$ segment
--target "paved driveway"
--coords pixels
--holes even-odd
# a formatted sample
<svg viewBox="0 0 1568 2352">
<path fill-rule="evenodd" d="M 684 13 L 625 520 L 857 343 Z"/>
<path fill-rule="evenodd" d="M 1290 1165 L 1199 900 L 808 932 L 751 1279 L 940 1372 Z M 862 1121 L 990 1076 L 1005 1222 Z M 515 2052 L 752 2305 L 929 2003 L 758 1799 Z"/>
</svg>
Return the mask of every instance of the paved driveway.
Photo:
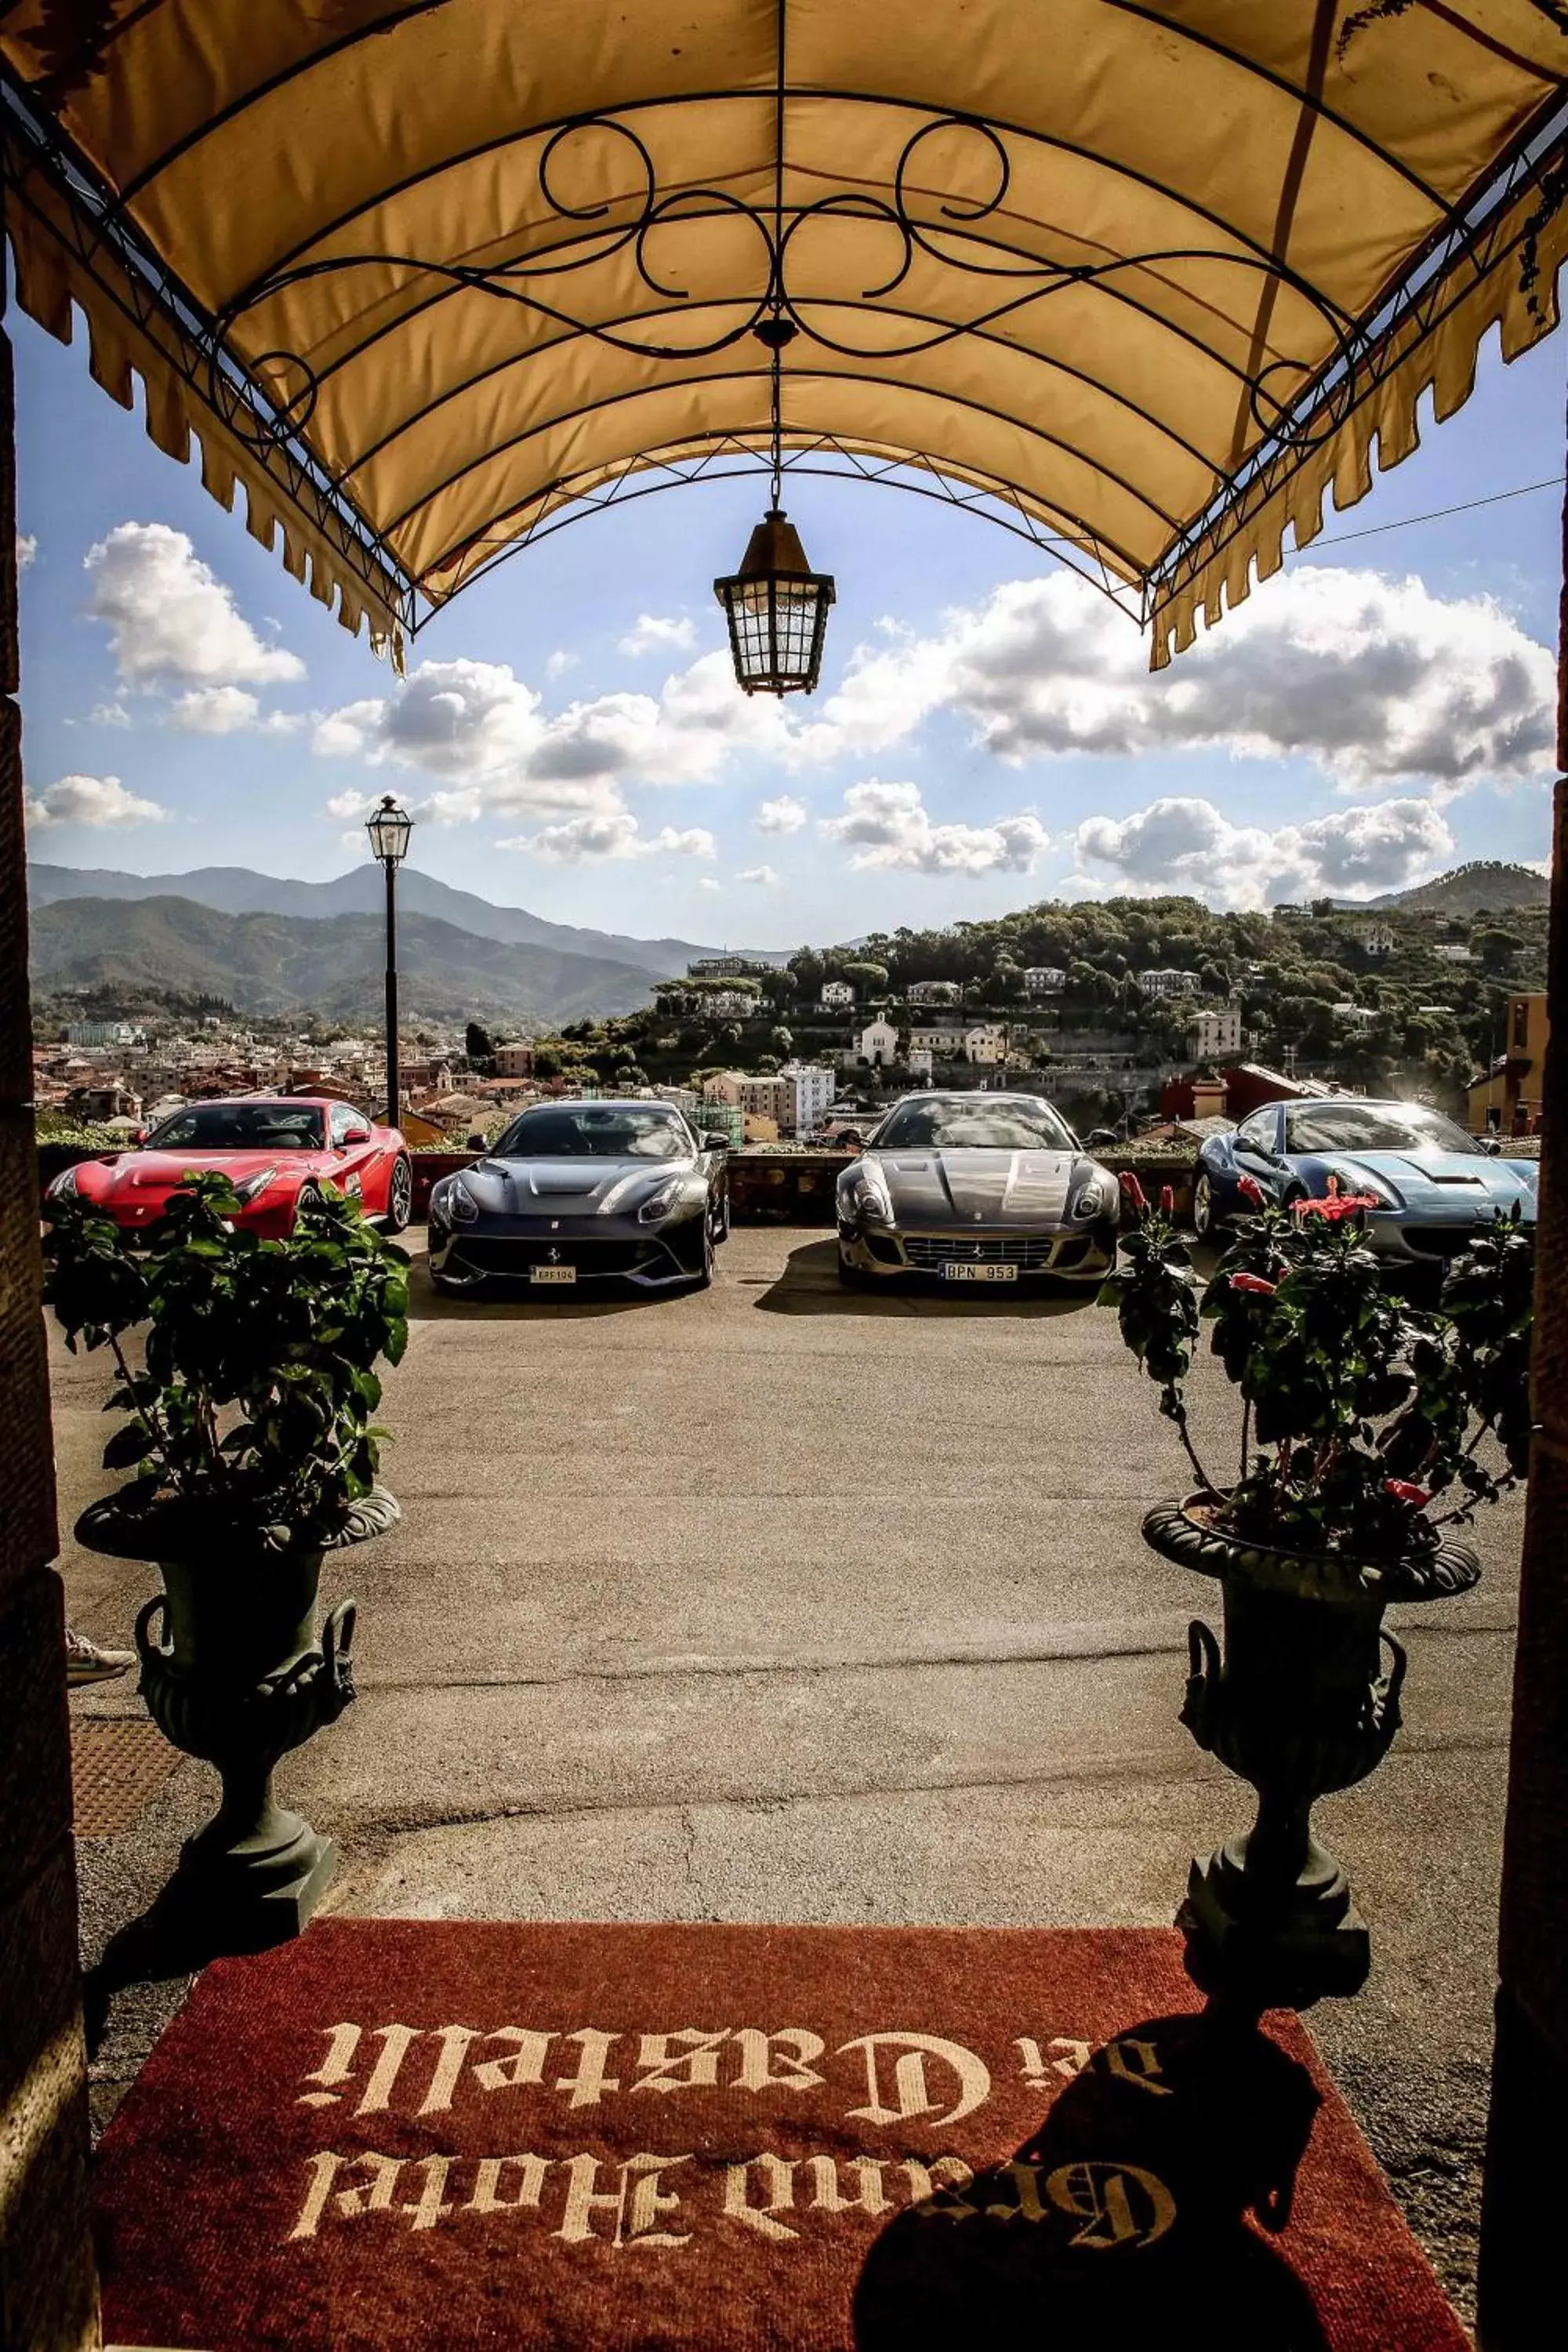
<svg viewBox="0 0 1568 2352">
<path fill-rule="evenodd" d="M 1104 1314 L 1085 1298 L 863 1297 L 838 1289 L 830 1235 L 754 1227 L 733 1234 L 712 1291 L 668 1301 L 443 1301 L 416 1269 L 412 1346 L 388 1387 L 386 1475 L 405 1511 L 395 1535 L 334 1562 L 331 1591 L 360 1598 L 359 1705 L 279 1774 L 283 1792 L 343 1843 L 332 1908 L 407 1916 L 1091 1923 L 1168 1923 L 1192 1854 L 1246 1822 L 1248 1800 L 1178 1726 L 1189 1614 L 1212 1612 L 1213 1589 L 1155 1559 L 1138 1535 L 1144 1507 L 1184 1489 L 1184 1458 Z M 1360 2001 L 1322 2009 L 1312 2021 L 1429 2244 L 1463 2292 L 1489 2040 L 1492 1944 L 1519 1515 L 1510 1507 L 1481 1527 L 1488 1574 L 1477 1594 L 1410 1617 L 1406 1732 L 1373 1782 L 1320 1810 L 1375 1928 L 1374 1978 Z M 111 1931 L 205 1800 L 206 1775 L 185 1766 L 142 1839 L 82 1848 L 89 1946 Z M 60 1353 L 57 1395 L 64 1504 L 97 1492 L 102 1379 Z M 121 1641 L 149 1574 L 68 1550 L 63 1562 L 76 1622 Z M 105 2072 L 123 2074 L 157 2020 L 132 2001 L 103 2047 Z M 1194 1423 L 1229 1433 L 1228 1391 L 1202 1363 Z M 92 1712 L 137 1711 L 131 1694 L 110 1688 L 76 1704 Z"/>
</svg>

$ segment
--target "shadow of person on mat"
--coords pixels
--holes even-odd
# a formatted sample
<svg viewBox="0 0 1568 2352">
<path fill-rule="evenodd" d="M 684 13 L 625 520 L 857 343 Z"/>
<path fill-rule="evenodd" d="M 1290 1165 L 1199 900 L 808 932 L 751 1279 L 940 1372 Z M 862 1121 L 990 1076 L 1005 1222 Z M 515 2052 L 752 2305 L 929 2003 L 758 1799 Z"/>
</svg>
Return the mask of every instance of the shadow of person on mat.
<svg viewBox="0 0 1568 2352">
<path fill-rule="evenodd" d="M 1311 2297 L 1288 2260 L 1259 2232 L 1283 2230 L 1320 2098 L 1305 2069 L 1254 2028 L 1206 2013 L 1147 2020 L 1093 2054 L 1015 2158 L 965 2180 L 963 2168 L 930 2159 L 935 2194 L 893 2221 L 870 2250 L 856 2290 L 854 2317 L 857 2352 L 1145 2352 L 1198 2343 L 1208 2352 L 1329 2352 Z"/>
</svg>

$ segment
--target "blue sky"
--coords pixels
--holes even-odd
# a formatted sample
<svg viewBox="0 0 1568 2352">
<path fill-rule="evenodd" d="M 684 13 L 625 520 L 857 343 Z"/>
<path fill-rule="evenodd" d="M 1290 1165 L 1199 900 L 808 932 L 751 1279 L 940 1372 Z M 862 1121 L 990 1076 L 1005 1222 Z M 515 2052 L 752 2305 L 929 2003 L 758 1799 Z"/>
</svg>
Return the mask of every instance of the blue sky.
<svg viewBox="0 0 1568 2352">
<path fill-rule="evenodd" d="M 158 873 L 226 863 L 319 880 L 361 857 L 363 812 L 389 789 L 416 811 L 414 862 L 450 882 L 563 921 L 770 946 L 990 915 L 1047 897 L 1184 887 L 1223 905 L 1394 887 L 1468 856 L 1546 857 L 1560 504 L 1551 490 L 1402 530 L 1381 527 L 1563 471 L 1563 333 L 1505 370 L 1488 346 L 1475 399 L 1399 468 L 1152 688 L 1134 628 L 1045 557 L 988 525 L 884 488 L 800 480 L 787 498 L 814 563 L 838 580 L 821 690 L 811 701 L 747 703 L 728 681 L 711 577 L 734 566 L 763 503 L 762 481 L 686 488 L 581 522 L 501 567 L 429 625 L 411 652 L 407 685 L 348 634 L 87 378 L 83 341 L 65 351 L 13 312 L 18 362 L 26 747 L 36 857 Z"/>
</svg>

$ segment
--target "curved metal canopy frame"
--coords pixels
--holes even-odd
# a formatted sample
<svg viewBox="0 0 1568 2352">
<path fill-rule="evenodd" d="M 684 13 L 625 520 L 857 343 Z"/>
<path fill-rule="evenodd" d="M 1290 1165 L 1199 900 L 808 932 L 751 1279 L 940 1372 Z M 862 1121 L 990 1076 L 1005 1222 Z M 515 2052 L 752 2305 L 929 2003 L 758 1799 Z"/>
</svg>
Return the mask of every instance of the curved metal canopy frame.
<svg viewBox="0 0 1568 2352">
<path fill-rule="evenodd" d="M 689 32 L 712 40 L 715 69 L 670 69 L 643 21 L 619 14 L 574 93 L 531 63 L 593 30 L 591 0 L 536 0 L 526 27 L 492 0 L 278 2 L 259 14 L 228 0 L 11 0 L 0 11 L 5 159 L 21 300 L 57 329 L 72 299 L 88 310 L 96 369 L 118 391 L 139 370 L 181 409 L 157 434 L 177 451 L 194 425 L 220 496 L 244 482 L 259 536 L 282 520 L 290 565 L 406 635 L 503 557 L 629 498 L 756 464 L 771 432 L 795 471 L 896 484 L 989 519 L 1069 563 L 1143 618 L 1214 612 L 1317 525 L 1326 488 L 1343 504 L 1367 486 L 1373 436 L 1386 465 L 1414 438 L 1414 403 L 1436 374 L 1441 414 L 1491 318 L 1516 348 L 1551 323 L 1568 173 L 1568 11 L 1549 0 L 1278 0 L 1255 40 L 1224 0 L 980 0 L 956 26 L 952 75 L 916 1 L 846 23 L 826 0 L 692 0 Z M 1403 93 L 1415 37 L 1490 126 L 1472 153 L 1450 153 Z M 1390 225 L 1386 265 L 1355 275 L 1332 196 Z M 353 168 L 329 142 L 265 189 L 296 119 L 318 125 L 337 108 Z M 1207 95 L 1227 145 L 1207 140 L 1201 110 L 1149 128 L 1149 90 Z M 376 141 L 340 110 L 353 94 L 399 131 Z M 249 235 L 224 200 L 248 159 Z M 1048 76 L 1035 71 L 1029 39 L 1057 42 Z M 943 80 L 983 102 L 931 105 Z"/>
</svg>

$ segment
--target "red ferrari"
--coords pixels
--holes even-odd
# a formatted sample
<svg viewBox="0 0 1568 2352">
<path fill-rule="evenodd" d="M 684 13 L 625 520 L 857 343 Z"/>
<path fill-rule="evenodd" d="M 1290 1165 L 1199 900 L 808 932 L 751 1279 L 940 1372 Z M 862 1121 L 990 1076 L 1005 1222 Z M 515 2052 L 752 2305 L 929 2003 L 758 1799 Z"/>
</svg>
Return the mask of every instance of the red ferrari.
<svg viewBox="0 0 1568 2352">
<path fill-rule="evenodd" d="M 107 1212 L 123 1228 L 149 1226 L 162 1215 L 169 1197 L 192 1171 L 217 1171 L 229 1178 L 243 1204 L 235 1223 L 270 1239 L 291 1234 L 300 1201 L 327 1183 L 360 1201 L 365 1214 L 381 1218 L 389 1231 L 401 1232 L 410 1222 L 413 1172 L 404 1139 L 395 1128 L 374 1125 L 352 1105 L 328 1098 L 241 1097 L 196 1102 L 171 1115 L 136 1148 L 106 1160 L 80 1161 L 65 1171 L 49 1189 L 54 1199 L 72 1194 Z"/>
</svg>

